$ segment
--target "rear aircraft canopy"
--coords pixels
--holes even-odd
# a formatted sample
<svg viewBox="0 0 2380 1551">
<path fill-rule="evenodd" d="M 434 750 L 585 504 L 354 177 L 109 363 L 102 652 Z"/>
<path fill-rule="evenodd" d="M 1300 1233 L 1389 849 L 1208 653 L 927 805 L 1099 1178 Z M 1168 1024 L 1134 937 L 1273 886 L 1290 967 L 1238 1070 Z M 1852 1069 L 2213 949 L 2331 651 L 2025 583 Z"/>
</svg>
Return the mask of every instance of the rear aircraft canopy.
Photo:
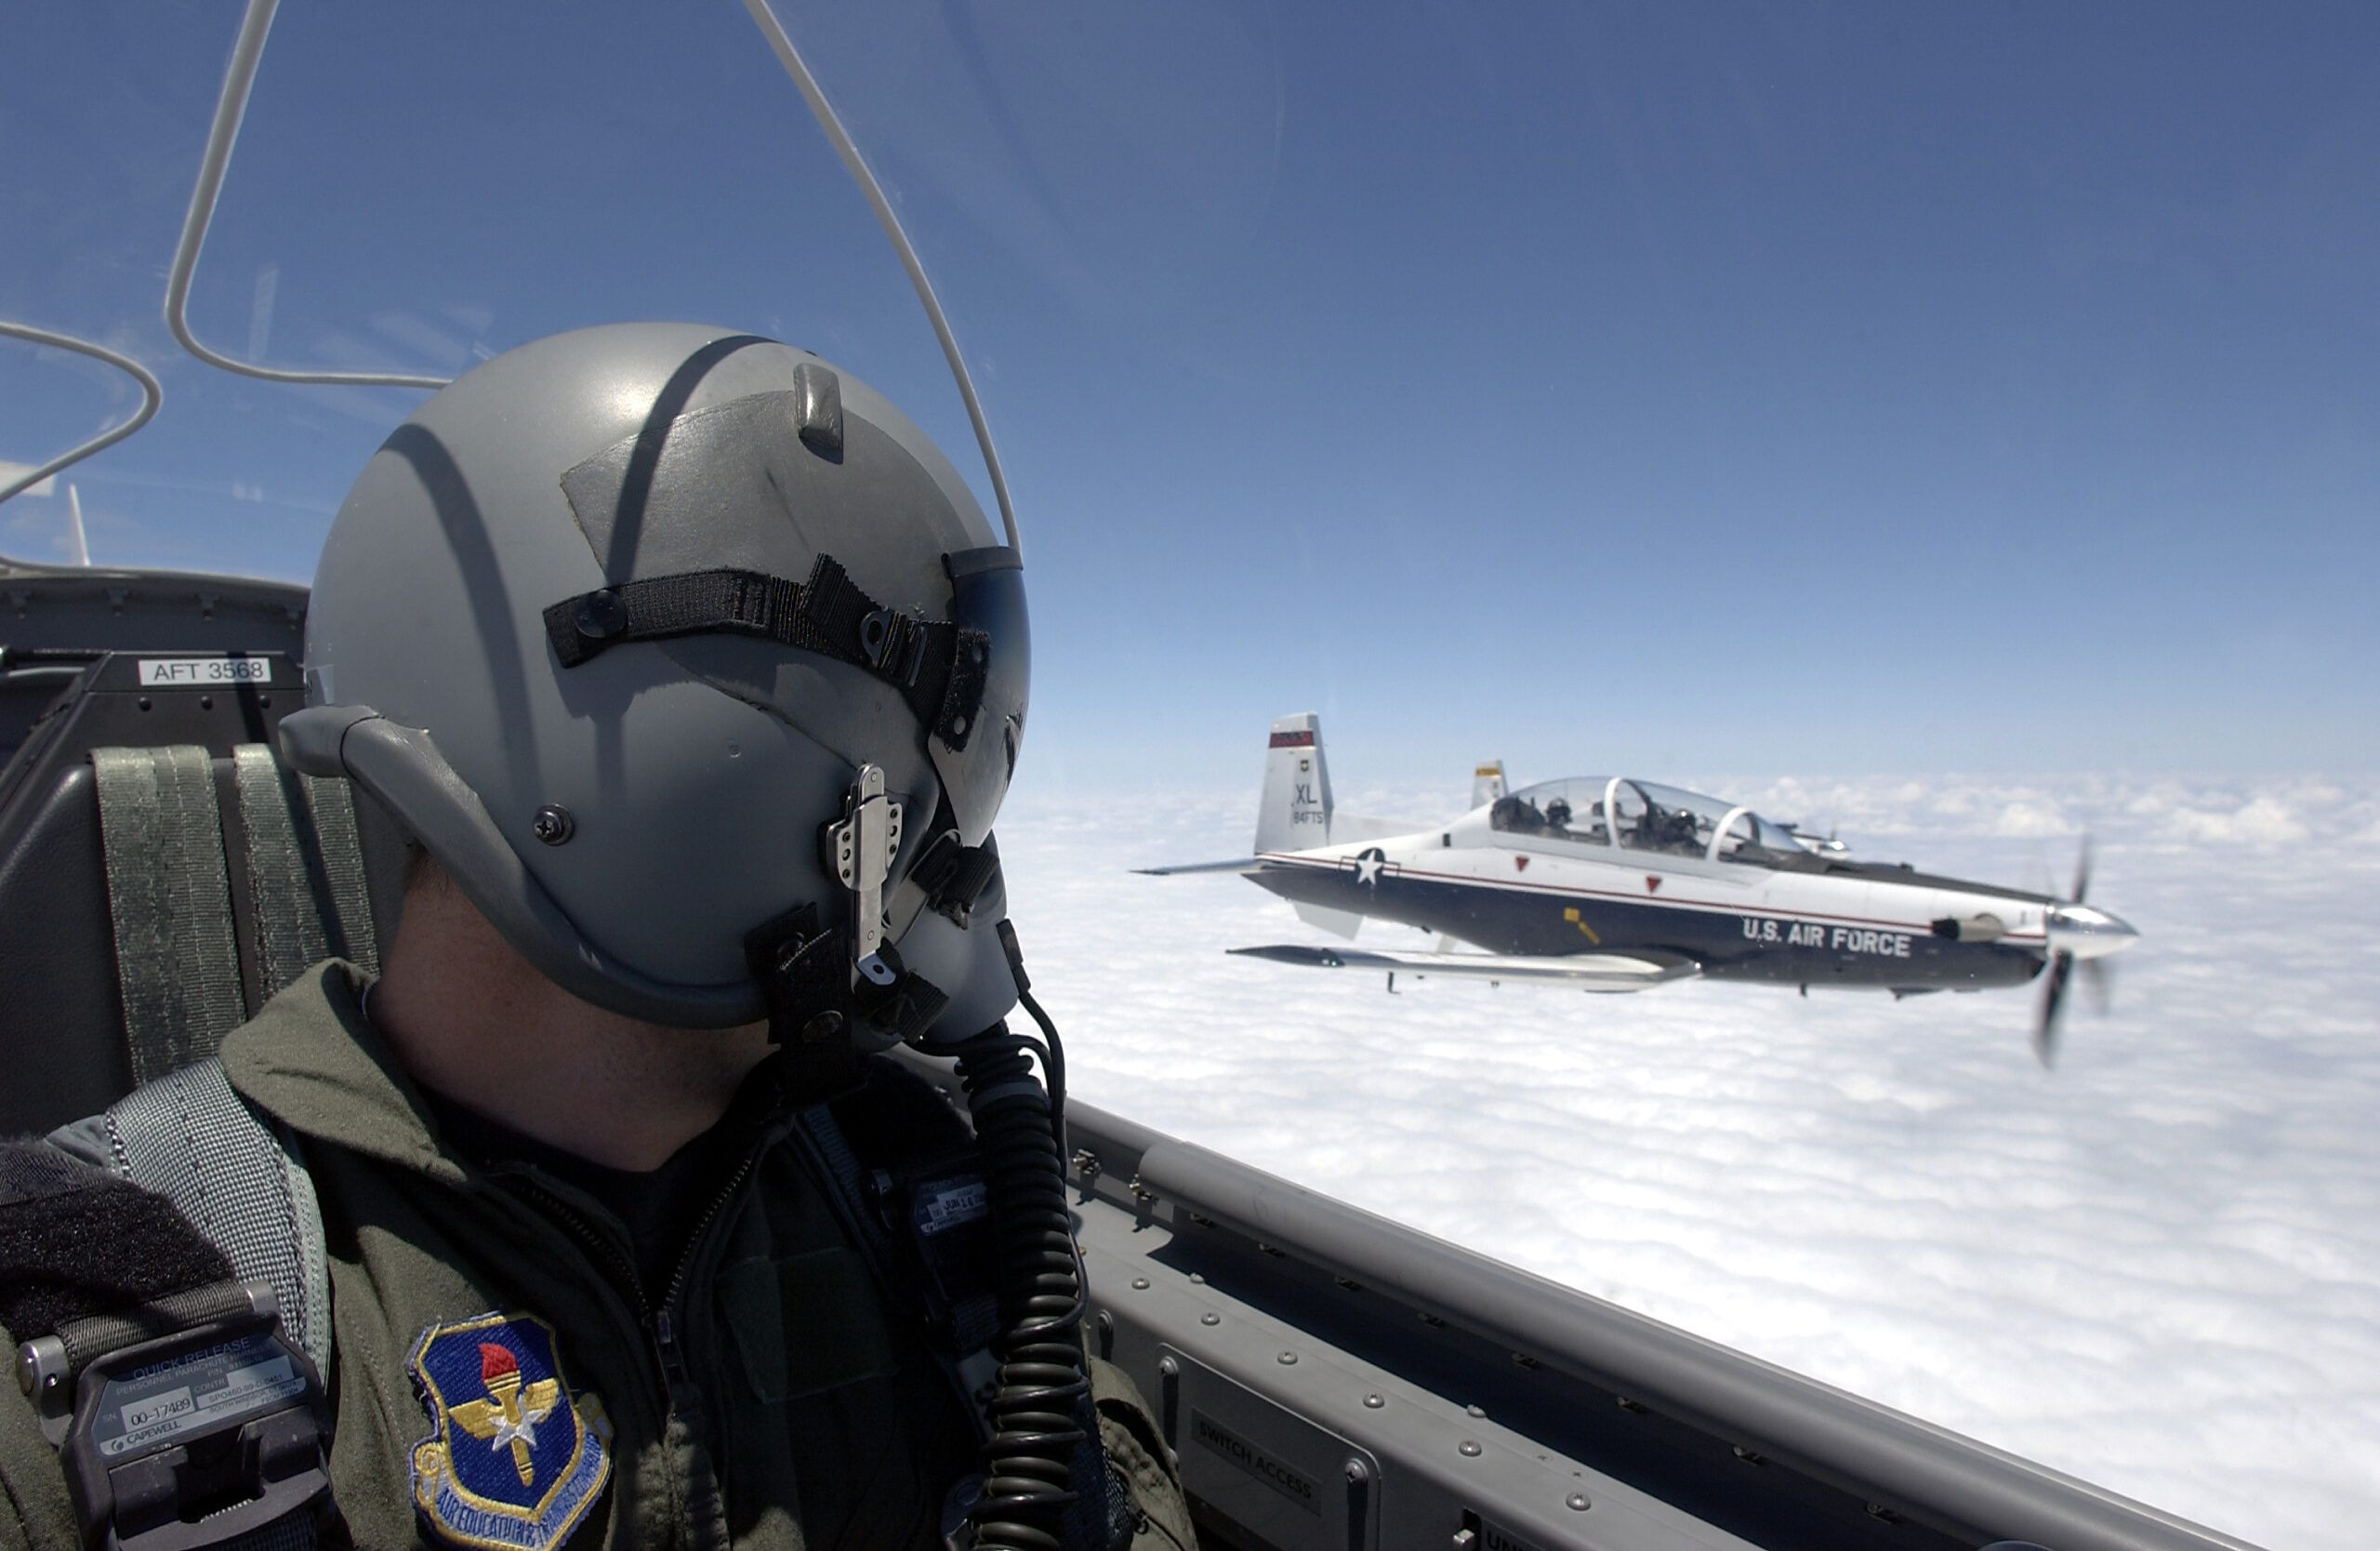
<svg viewBox="0 0 2380 1551">
<path fill-rule="evenodd" d="M 1803 862 L 1809 855 L 1784 828 L 1743 806 L 1663 785 L 1629 777 L 1572 777 L 1540 783 L 1496 801 L 1489 807 L 1490 827 L 1497 832 L 1590 846 L 1661 853 L 1775 868 Z"/>
</svg>

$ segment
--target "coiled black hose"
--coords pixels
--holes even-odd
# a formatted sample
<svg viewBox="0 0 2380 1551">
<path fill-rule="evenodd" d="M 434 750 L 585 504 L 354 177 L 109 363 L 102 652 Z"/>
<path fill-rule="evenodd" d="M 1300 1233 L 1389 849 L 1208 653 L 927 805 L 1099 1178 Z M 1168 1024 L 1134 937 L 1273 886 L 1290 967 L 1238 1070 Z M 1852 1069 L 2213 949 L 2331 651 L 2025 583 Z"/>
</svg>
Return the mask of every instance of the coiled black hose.
<svg viewBox="0 0 2380 1551">
<path fill-rule="evenodd" d="M 998 1263 L 998 1286 L 1000 1327 L 992 1346 L 998 1367 L 982 1495 L 971 1513 L 976 1551 L 1061 1551 L 1067 1510 L 1079 1494 L 1070 1473 L 1086 1435 L 1082 1424 L 1090 1386 L 1079 1330 L 1086 1310 L 1050 1094 L 1034 1074 L 1030 1041 L 997 1025 L 957 1048 L 957 1067 L 982 1153 Z"/>
</svg>

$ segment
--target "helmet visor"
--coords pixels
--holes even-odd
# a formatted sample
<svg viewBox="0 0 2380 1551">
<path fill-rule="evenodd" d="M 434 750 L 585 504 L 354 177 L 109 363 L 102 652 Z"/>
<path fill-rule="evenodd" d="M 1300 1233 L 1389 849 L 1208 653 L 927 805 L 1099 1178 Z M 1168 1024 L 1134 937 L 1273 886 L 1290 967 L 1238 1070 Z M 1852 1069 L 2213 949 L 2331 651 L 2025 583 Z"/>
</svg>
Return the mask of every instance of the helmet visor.
<svg viewBox="0 0 2380 1551">
<path fill-rule="evenodd" d="M 1020 558 L 1013 549 L 996 547 L 959 551 L 945 557 L 953 589 L 952 620 L 959 632 L 951 695 L 942 718 L 928 733 L 927 749 L 965 844 L 979 845 L 990 829 L 1012 775 L 1024 729 L 1030 676 L 1029 633 Z"/>
</svg>

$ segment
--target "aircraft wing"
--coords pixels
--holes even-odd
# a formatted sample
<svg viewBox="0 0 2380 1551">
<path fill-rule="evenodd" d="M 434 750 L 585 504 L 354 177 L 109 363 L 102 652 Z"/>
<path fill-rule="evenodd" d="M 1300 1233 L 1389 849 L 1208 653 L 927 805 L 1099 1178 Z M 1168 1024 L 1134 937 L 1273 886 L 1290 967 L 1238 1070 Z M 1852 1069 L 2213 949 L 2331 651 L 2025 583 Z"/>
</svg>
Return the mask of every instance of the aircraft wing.
<svg viewBox="0 0 2380 1551">
<path fill-rule="evenodd" d="M 1364 969 L 1424 976 L 1456 976 L 1494 981 L 1523 981 L 1562 985 L 1592 992 L 1631 992 L 1699 974 L 1699 966 L 1690 962 L 1662 962 L 1620 954 L 1585 954 L 1546 957 L 1500 956 L 1482 953 L 1380 950 L 1294 945 L 1276 945 L 1229 949 L 1231 953 L 1310 967 Z"/>
<path fill-rule="evenodd" d="M 1203 873 L 1252 873 L 1261 869 L 1263 864 L 1261 858 L 1252 857 L 1192 864 L 1170 865 L 1131 870 L 1142 875 L 1163 876 Z"/>
</svg>

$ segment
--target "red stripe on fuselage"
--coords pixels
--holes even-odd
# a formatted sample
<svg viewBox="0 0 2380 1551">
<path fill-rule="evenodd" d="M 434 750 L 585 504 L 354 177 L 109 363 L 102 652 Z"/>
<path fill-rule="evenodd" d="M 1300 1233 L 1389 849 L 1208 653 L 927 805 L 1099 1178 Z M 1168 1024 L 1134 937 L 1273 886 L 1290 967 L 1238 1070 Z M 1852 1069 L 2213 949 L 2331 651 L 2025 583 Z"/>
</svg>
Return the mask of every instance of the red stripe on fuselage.
<svg viewBox="0 0 2380 1551">
<path fill-rule="evenodd" d="M 1386 865 L 1396 869 L 1397 874 L 1488 889 L 1496 892 L 1530 892 L 1561 897 L 1603 898 L 1664 908 L 1686 908 L 1730 914 L 1820 921 L 1891 928 L 1905 932 L 1929 931 L 1929 922 L 1849 915 L 1775 906 L 1686 899 L 1672 895 L 1659 897 L 1578 886 L 1534 883 L 1520 881 L 1494 882 L 1467 875 L 1447 874 L 1393 862 Z M 1347 871 L 1344 862 L 1264 852 L 1258 860 L 1318 870 Z M 2038 942 L 2045 940 L 2043 933 L 2007 933 L 1998 941 Z M 1684 875 L 1665 875 L 1670 882 Z"/>
</svg>

